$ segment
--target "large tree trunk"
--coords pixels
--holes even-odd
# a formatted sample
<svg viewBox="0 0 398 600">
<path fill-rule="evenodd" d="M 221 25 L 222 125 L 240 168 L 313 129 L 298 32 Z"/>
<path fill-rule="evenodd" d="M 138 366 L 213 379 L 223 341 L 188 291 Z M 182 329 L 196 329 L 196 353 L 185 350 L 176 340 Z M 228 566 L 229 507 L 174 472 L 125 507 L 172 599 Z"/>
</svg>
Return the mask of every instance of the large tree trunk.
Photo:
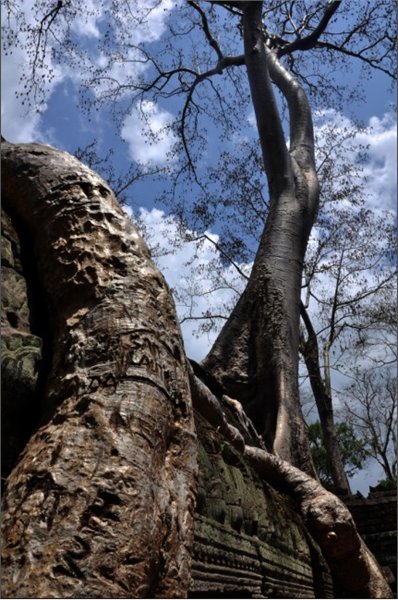
<svg viewBox="0 0 398 600">
<path fill-rule="evenodd" d="M 240 400 L 270 449 L 282 458 L 311 474 L 315 475 L 301 411 L 298 390 L 298 362 L 301 280 L 305 250 L 318 205 L 319 195 L 315 167 L 313 130 L 310 110 L 304 91 L 281 65 L 275 55 L 264 45 L 261 14 L 262 2 L 247 2 L 244 6 L 245 59 L 270 193 L 270 206 L 265 228 L 246 290 L 202 365 L 224 385 L 229 394 Z M 271 84 L 271 78 L 286 97 L 290 116 L 290 153 L 287 149 Z"/>
<path fill-rule="evenodd" d="M 150 259 L 148 251 L 106 184 L 95 174 L 71 156 L 46 146 L 4 144 L 2 150 L 3 200 L 12 215 L 30 232 L 41 281 L 47 296 L 53 350 L 41 426 L 31 438 L 7 482 L 3 511 L 3 597 L 118 597 L 181 597 L 187 594 L 190 570 L 190 552 L 196 479 L 196 442 L 185 354 L 169 289 Z"/>
</svg>

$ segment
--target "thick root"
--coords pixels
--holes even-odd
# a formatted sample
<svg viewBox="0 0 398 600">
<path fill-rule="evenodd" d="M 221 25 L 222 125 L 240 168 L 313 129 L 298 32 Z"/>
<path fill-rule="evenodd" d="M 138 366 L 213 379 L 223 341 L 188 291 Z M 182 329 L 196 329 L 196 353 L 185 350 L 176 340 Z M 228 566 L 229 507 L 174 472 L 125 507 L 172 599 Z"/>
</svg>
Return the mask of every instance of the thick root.
<svg viewBox="0 0 398 600">
<path fill-rule="evenodd" d="M 350 512 L 340 499 L 326 490 L 316 481 L 298 469 L 261 449 L 245 446 L 244 455 L 253 468 L 270 483 L 291 496 L 298 502 L 300 510 L 309 531 L 320 546 L 334 578 L 345 591 L 361 598 L 394 598 L 392 593 L 376 560 L 359 535 Z"/>
</svg>

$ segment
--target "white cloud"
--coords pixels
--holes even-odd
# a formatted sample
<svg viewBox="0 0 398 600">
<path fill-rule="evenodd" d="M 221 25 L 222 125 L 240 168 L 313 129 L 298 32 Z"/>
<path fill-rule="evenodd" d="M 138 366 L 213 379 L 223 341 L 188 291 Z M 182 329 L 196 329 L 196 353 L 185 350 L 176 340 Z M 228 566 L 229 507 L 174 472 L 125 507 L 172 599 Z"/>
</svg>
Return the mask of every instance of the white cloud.
<svg viewBox="0 0 398 600">
<path fill-rule="evenodd" d="M 396 121 L 391 114 L 386 114 L 382 118 L 372 117 L 369 121 L 369 125 L 365 132 L 358 135 L 358 142 L 369 146 L 368 154 L 369 158 L 365 166 L 364 170 L 368 180 L 368 191 L 370 195 L 370 203 L 373 208 L 386 208 L 395 210 L 396 202 L 397 172 L 397 130 Z"/>
<path fill-rule="evenodd" d="M 166 22 L 169 16 L 169 12 L 181 4 L 181 0 L 162 0 L 156 4 L 151 0 L 139 0 L 135 9 L 135 27 L 131 30 L 132 39 L 132 43 L 138 45 L 145 41 L 146 43 L 157 41 L 164 34 L 166 26 Z"/>
<path fill-rule="evenodd" d="M 76 16 L 70 25 L 73 32 L 82 37 L 97 39 L 100 37 L 100 32 L 98 27 L 99 23 L 105 16 L 106 12 L 110 7 L 108 1 L 103 1 L 100 3 L 95 2 L 92 0 L 85 0 L 84 5 L 84 11 L 78 11 Z"/>
<path fill-rule="evenodd" d="M 20 94 L 26 89 L 27 79 L 26 66 L 29 62 L 27 42 L 27 36 L 19 31 L 18 36 L 18 44 L 5 51 L 2 47 L 1 94 L 2 133 L 7 140 L 15 142 L 41 141 L 40 124 L 41 112 L 48 106 L 44 99 L 36 106 L 31 97 L 32 104 L 28 104 L 28 99 Z M 55 86 L 63 77 L 61 69 L 54 64 L 48 55 L 43 67 L 37 69 L 36 78 L 42 80 L 42 90 L 46 98 L 50 96 Z M 23 0 L 21 9 L 27 24 L 32 25 L 34 21 L 33 0 Z M 19 22 L 15 22 L 14 13 L 10 12 L 10 19 L 6 21 L 6 9 L 2 8 L 3 23 L 8 22 L 11 28 L 21 29 Z M 47 74 L 51 68 L 53 75 L 52 81 L 48 82 Z"/>
<path fill-rule="evenodd" d="M 162 109 L 152 101 L 145 100 L 140 103 L 136 104 L 132 112 L 124 119 L 121 134 L 129 146 L 130 155 L 132 159 L 146 166 L 160 166 L 166 163 L 167 160 L 173 160 L 172 151 L 173 147 L 177 140 L 175 134 L 170 130 L 170 126 L 173 120 L 173 116 L 168 112 Z"/>
<path fill-rule="evenodd" d="M 395 210 L 396 202 L 397 172 L 396 168 L 397 158 L 397 150 L 396 146 L 397 132 L 396 116 L 391 113 L 387 113 L 380 118 L 376 116 L 370 118 L 364 130 L 358 130 L 355 138 L 342 143 L 335 152 L 335 161 L 342 161 L 348 158 L 354 162 L 358 162 L 363 146 L 367 147 L 367 161 L 362 165 L 363 171 L 361 178 L 367 177 L 366 191 L 368 207 L 376 210 L 381 209 L 388 209 Z M 356 128 L 353 122 L 344 115 L 332 109 L 326 109 L 318 112 L 314 115 L 314 120 L 316 131 L 320 139 L 320 144 L 328 147 L 329 141 L 327 131 L 331 126 L 343 138 L 346 130 L 355 130 Z"/>
<path fill-rule="evenodd" d="M 199 241 L 187 241 L 183 239 L 179 225 L 174 216 L 167 216 L 161 211 L 157 209 L 148 210 L 141 208 L 138 218 L 146 241 L 151 249 L 153 258 L 164 275 L 174 294 L 178 316 L 182 324 L 182 329 L 187 355 L 196 360 L 201 360 L 206 356 L 225 320 L 220 318 L 214 319 L 214 327 L 198 336 L 198 328 L 203 321 L 197 319 L 206 313 L 227 316 L 243 289 L 245 282 L 233 267 L 224 265 L 218 252 L 211 240 L 217 244 L 218 235 L 206 232 L 209 239 L 205 238 Z M 251 265 L 239 265 L 242 269 L 249 273 Z M 194 232 L 185 231 L 191 238 L 195 238 Z"/>
<path fill-rule="evenodd" d="M 15 91 L 21 88 L 20 78 L 25 58 L 23 51 L 16 48 L 11 57 L 2 57 L 1 83 L 2 95 L 1 111 L 2 119 L 2 133 L 6 139 L 12 142 L 22 142 L 33 141 L 39 137 L 38 126 L 40 120 L 40 116 L 37 112 L 30 110 L 22 104 L 20 100 L 15 95 Z"/>
<path fill-rule="evenodd" d="M 90 51 L 84 55 L 77 57 L 79 67 L 67 65 L 69 55 L 65 53 L 65 64 L 54 64 L 50 46 L 46 54 L 43 66 L 37 76 L 48 74 L 52 69 L 53 75 L 51 83 L 45 75 L 40 91 L 42 98 L 38 106 L 34 101 L 31 109 L 26 102 L 22 104 L 23 99 L 16 97 L 15 92 L 21 92 L 30 74 L 29 67 L 29 45 L 20 23 L 15 21 L 11 10 L 9 22 L 7 18 L 7 8 L 2 8 L 4 29 L 9 25 L 17 35 L 18 45 L 14 45 L 7 54 L 2 56 L 2 134 L 11 141 L 47 141 L 40 130 L 41 115 L 46 109 L 55 87 L 67 78 L 79 85 L 85 76 L 94 70 L 96 66 L 103 68 L 108 66 L 103 74 L 108 77 L 109 82 L 113 76 L 123 85 L 129 79 L 138 77 L 150 64 L 143 62 L 141 52 L 132 46 L 138 46 L 143 42 L 155 42 L 163 35 L 170 11 L 177 7 L 180 1 L 168 0 L 137 0 L 131 15 L 112 13 L 109 0 L 96 3 L 92 0 L 88 0 L 84 6 L 84 13 L 78 10 L 74 18 L 68 13 L 68 25 L 73 34 L 81 38 L 83 42 L 100 39 L 99 25 L 104 18 L 113 19 L 114 31 L 124 53 L 123 60 L 110 59 L 107 55 L 101 52 L 97 44 L 91 44 L 85 49 Z M 35 26 L 35 0 L 21 0 L 19 13 L 26 25 Z M 57 34 L 58 43 L 62 46 L 65 30 L 60 12 L 59 19 L 54 25 L 60 24 Z M 92 91 L 99 96 L 105 89 L 103 80 L 99 80 L 97 87 L 93 86 Z M 121 38 L 122 26 L 125 34 L 128 30 L 128 44 Z M 127 23 L 132 23 L 129 30 Z"/>
<path fill-rule="evenodd" d="M 140 49 L 140 45 L 158 41 L 166 31 L 166 24 L 172 10 L 177 9 L 180 4 L 180 0 L 138 0 L 135 4 L 133 12 L 126 4 L 125 10 L 115 11 L 107 10 L 102 6 L 103 16 L 99 15 L 93 29 L 98 32 L 97 24 L 105 15 L 110 22 L 114 37 L 113 44 L 103 50 L 95 46 L 90 49 L 90 53 L 87 57 L 83 77 L 99 68 L 98 76 L 94 77 L 90 84 L 90 88 L 97 98 L 108 97 L 109 90 L 117 91 L 117 96 L 119 100 L 131 94 L 131 82 L 137 82 L 142 74 L 150 67 L 150 63 Z M 80 80 L 80 75 L 76 72 L 75 77 Z"/>
</svg>

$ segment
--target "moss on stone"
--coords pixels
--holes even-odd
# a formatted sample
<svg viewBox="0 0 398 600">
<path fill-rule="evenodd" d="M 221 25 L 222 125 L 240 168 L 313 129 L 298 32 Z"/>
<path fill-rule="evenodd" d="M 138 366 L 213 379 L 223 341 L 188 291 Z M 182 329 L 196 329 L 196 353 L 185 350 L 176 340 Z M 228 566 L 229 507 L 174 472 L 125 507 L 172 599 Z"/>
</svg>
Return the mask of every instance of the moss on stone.
<svg viewBox="0 0 398 600">
<path fill-rule="evenodd" d="M 295 505 L 290 499 L 260 480 L 236 450 L 201 416 L 197 414 L 196 421 L 199 444 L 199 487 L 196 510 L 193 579 L 191 587 L 192 591 L 215 594 L 244 593 L 249 597 L 332 597 L 332 585 L 329 571 L 318 547 L 308 534 Z M 316 577 L 313 570 L 315 564 L 317 569 Z"/>
</svg>

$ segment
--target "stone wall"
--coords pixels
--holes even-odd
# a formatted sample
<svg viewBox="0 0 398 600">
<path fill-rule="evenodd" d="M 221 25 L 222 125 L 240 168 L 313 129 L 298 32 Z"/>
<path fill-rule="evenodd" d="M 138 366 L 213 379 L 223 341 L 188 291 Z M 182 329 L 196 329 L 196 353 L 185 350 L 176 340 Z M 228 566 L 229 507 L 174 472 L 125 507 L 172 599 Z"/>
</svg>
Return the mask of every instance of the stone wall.
<svg viewBox="0 0 398 600">
<path fill-rule="evenodd" d="M 364 498 L 360 496 L 354 496 L 347 498 L 343 498 L 353 516 L 359 532 L 362 536 L 366 544 L 373 553 L 381 566 L 392 589 L 396 592 L 397 588 L 396 576 L 397 568 L 397 494 L 396 490 L 390 490 L 386 491 L 374 491 L 369 494 L 368 498 Z"/>
<path fill-rule="evenodd" d="M 10 216 L 2 209 L 1 261 L 2 269 L 1 298 L 1 324 L 2 334 L 1 338 L 2 394 L 1 410 L 2 478 L 7 476 L 35 426 L 38 412 L 36 391 L 38 383 L 38 378 L 42 357 L 42 338 L 35 334 L 35 325 L 31 309 L 34 300 L 28 288 L 26 270 L 23 266 L 23 249 Z"/>
<path fill-rule="evenodd" d="M 264 598 L 333 598 L 333 587 L 328 568 L 318 547 L 308 534 L 293 502 L 260 480 L 234 449 L 197 413 L 196 423 L 199 440 L 200 469 L 193 557 L 192 580 L 189 597 Z"/>
</svg>

